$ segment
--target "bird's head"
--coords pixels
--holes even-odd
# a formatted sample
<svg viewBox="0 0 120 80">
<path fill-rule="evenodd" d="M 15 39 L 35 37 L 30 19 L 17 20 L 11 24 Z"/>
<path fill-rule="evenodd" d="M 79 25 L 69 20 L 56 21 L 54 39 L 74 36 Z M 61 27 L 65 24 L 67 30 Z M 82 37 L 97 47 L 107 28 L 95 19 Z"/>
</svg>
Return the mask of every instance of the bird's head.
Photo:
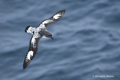
<svg viewBox="0 0 120 80">
<path fill-rule="evenodd" d="M 33 34 L 34 30 L 34 28 L 30 26 L 27 26 L 25 30 L 26 33 L 30 33 Z"/>
</svg>

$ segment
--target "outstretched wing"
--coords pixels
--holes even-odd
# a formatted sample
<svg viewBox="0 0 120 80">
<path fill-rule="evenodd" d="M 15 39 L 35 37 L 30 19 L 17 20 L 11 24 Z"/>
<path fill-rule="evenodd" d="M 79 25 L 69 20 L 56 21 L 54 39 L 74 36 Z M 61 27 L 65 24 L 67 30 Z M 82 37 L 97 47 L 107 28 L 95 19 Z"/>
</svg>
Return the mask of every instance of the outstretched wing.
<svg viewBox="0 0 120 80">
<path fill-rule="evenodd" d="M 34 57 L 38 49 L 38 46 L 40 38 L 35 38 L 33 35 L 30 41 L 28 53 L 26 54 L 23 65 L 23 69 L 25 69 L 30 63 Z"/>
<path fill-rule="evenodd" d="M 66 10 L 62 10 L 58 12 L 50 18 L 47 19 L 43 21 L 42 22 L 39 26 L 40 27 L 47 27 L 51 24 L 55 23 L 64 15 L 65 11 Z"/>
</svg>

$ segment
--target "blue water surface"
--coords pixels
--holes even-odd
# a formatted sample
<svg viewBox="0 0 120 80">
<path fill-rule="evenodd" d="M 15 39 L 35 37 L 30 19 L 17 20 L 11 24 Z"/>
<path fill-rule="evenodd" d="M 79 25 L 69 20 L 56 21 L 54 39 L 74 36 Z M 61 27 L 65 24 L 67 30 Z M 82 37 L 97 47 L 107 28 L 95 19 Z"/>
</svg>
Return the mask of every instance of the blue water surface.
<svg viewBox="0 0 120 80">
<path fill-rule="evenodd" d="M 120 0 L 0 0 L 0 62 L 0 80 L 120 80 Z M 39 43 L 39 49 L 35 57 L 29 66 L 23 71 L 23 63 L 24 59 L 29 47 L 29 42 L 31 35 L 24 32 L 25 28 L 29 25 L 36 27 L 40 24 L 41 21 L 50 17 L 54 14 L 63 9 L 67 10 L 65 14 L 59 22 L 48 27 L 48 31 L 53 34 L 54 40 L 42 38 Z"/>
</svg>

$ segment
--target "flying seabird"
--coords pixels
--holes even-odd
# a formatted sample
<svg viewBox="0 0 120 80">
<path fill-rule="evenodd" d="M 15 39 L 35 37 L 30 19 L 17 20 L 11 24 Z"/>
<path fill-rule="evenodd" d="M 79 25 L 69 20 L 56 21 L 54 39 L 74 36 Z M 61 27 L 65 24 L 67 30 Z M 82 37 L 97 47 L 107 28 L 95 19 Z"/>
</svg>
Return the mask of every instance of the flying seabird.
<svg viewBox="0 0 120 80">
<path fill-rule="evenodd" d="M 43 37 L 45 37 L 53 39 L 52 34 L 51 33 L 47 31 L 47 27 L 51 24 L 56 23 L 58 21 L 59 21 L 60 18 L 64 15 L 65 11 L 66 10 L 62 10 L 56 13 L 56 14 L 49 18 L 41 22 L 39 26 L 37 27 L 27 26 L 25 30 L 26 33 L 28 33 L 32 34 L 32 37 L 30 41 L 29 46 L 28 52 L 25 57 L 23 65 L 23 69 L 25 69 L 30 63 L 34 57 L 38 50 L 38 48 L 39 40 Z"/>
</svg>

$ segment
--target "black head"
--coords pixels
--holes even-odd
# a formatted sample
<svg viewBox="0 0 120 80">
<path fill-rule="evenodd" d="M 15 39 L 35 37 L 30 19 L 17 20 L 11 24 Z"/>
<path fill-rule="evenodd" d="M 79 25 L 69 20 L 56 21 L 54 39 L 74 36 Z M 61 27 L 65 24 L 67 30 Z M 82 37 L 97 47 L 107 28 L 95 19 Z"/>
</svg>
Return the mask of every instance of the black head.
<svg viewBox="0 0 120 80">
<path fill-rule="evenodd" d="M 27 26 L 25 30 L 26 33 L 27 31 L 30 26 Z"/>
</svg>

